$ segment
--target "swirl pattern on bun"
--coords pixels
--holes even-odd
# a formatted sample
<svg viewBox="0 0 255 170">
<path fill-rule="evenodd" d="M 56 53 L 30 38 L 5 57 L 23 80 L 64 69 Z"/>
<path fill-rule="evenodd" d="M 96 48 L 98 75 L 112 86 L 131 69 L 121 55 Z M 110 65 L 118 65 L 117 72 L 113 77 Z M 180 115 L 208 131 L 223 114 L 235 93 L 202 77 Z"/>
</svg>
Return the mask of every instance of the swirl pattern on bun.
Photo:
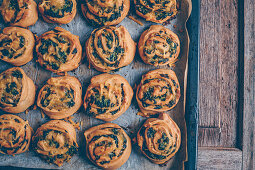
<svg viewBox="0 0 255 170">
<path fill-rule="evenodd" d="M 72 157 L 72 156 L 78 152 L 78 145 L 76 141 L 76 135 L 75 128 L 71 124 L 61 120 L 52 120 L 48 122 L 39 127 L 36 132 L 32 138 L 32 147 L 35 152 L 38 153 L 41 158 L 45 160 L 49 163 L 51 163 L 55 164 L 59 166 L 62 166 L 64 162 L 68 162 Z"/>
<path fill-rule="evenodd" d="M 80 81 L 76 78 L 71 76 L 64 76 L 62 77 L 54 77 L 50 78 L 44 86 L 40 90 L 38 95 L 37 104 L 44 112 L 47 115 L 52 119 L 62 119 L 70 116 L 74 114 L 80 107 L 82 103 L 82 90 Z"/>
<path fill-rule="evenodd" d="M 126 79 L 119 75 L 115 74 L 116 75 L 113 75 L 106 73 L 104 74 L 98 75 L 94 77 L 91 79 L 91 83 L 87 89 L 87 91 L 84 98 L 84 105 L 85 109 L 89 115 L 91 115 L 96 118 L 106 121 L 111 121 L 116 119 L 124 113 L 128 108 L 130 106 L 133 95 L 133 90 Z"/>
<path fill-rule="evenodd" d="M 25 121 L 18 116 L 10 114 L 4 114 L 0 116 L 0 153 L 4 154 L 13 155 L 23 153 L 28 150 L 30 144 L 32 132 L 33 131 L 31 127 L 29 126 L 28 121 Z"/>
<path fill-rule="evenodd" d="M 86 54 L 89 62 L 93 65 L 95 69 L 102 72 L 106 72 L 113 71 L 130 64 L 134 58 L 136 49 L 136 44 L 132 39 L 125 27 L 121 26 L 120 27 L 106 26 L 108 27 L 104 27 L 97 29 L 95 29 L 91 34 L 90 38 L 87 40 L 86 45 Z"/>
<path fill-rule="evenodd" d="M 14 26 L 27 27 L 35 24 L 38 19 L 38 16 L 37 5 L 34 0 L 3 0 L 2 4 L 0 8 L 1 14 L 5 22 L 6 23 L 12 26 Z"/>
<path fill-rule="evenodd" d="M 131 141 L 129 137 L 121 127 L 116 124 L 112 123 L 106 123 L 101 125 L 95 126 L 85 131 L 84 136 L 85 134 L 86 144 L 86 150 L 87 156 L 93 163 L 101 168 L 108 169 L 116 169 L 122 166 L 128 159 L 131 153 Z"/>
<path fill-rule="evenodd" d="M 161 113 L 158 118 L 150 118 L 144 123 L 140 129 L 137 134 L 137 143 L 142 153 L 155 164 L 163 164 L 170 160 L 176 153 L 178 151 L 181 144 L 181 133 L 179 128 L 175 122 L 171 119 L 169 115 L 165 113 Z"/>
<path fill-rule="evenodd" d="M 125 18 L 129 11 L 130 5 L 130 1 L 128 0 L 109 0 L 105 1 L 99 0 L 84 0 L 84 1 L 81 6 L 81 7 L 83 14 L 88 21 L 94 26 L 103 26 L 116 25 L 118 24 Z"/>
<path fill-rule="evenodd" d="M 138 45 L 139 53 L 143 61 L 148 64 L 156 66 L 161 66 L 169 64 L 170 65 L 176 62 L 180 52 L 180 42 L 178 36 L 170 30 L 162 26 L 158 25 L 152 25 L 150 28 L 143 32 L 140 38 Z"/>
<path fill-rule="evenodd" d="M 75 69 L 78 67 L 81 60 L 82 52 L 82 48 L 80 44 L 79 37 L 70 33 L 70 32 L 60 27 L 56 27 L 56 28 L 41 35 L 37 40 L 36 50 L 39 64 L 46 69 L 51 71 L 54 72 L 58 73 L 70 71 Z"/>
<path fill-rule="evenodd" d="M 66 24 L 72 21 L 76 14 L 76 4 L 77 6 L 76 0 L 41 0 L 38 6 L 40 13 L 41 13 L 43 18 L 46 22 L 51 23 Z"/>
<path fill-rule="evenodd" d="M 33 34 L 30 30 L 18 27 L 5 27 L 0 35 L 0 59 L 9 63 L 16 66 L 20 66 L 25 64 L 32 60 L 33 58 L 33 51 L 35 43 L 34 35 Z"/>
<path fill-rule="evenodd" d="M 18 113 L 23 112 L 29 107 L 34 104 L 35 96 L 35 86 L 33 82 L 25 73 L 22 68 L 16 67 L 8 69 L 0 74 L 0 99 L 1 97 L 0 104 L 0 109 L 1 109 L 6 112 L 13 113 Z"/>
<path fill-rule="evenodd" d="M 146 117 L 162 112 L 170 110 L 178 103 L 180 96 L 180 87 L 179 82 L 174 71 L 165 69 L 159 69 L 148 72 L 144 75 L 143 76 L 141 81 L 137 88 L 136 94 L 136 98 L 141 112 L 140 111 L 141 116 L 145 116 Z"/>
</svg>

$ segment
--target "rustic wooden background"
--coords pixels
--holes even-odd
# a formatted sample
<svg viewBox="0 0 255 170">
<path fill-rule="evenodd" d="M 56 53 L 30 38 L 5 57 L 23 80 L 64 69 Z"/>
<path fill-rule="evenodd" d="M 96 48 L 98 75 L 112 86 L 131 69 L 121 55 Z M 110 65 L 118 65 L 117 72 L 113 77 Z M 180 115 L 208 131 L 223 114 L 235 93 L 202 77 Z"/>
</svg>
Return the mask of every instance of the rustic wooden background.
<svg viewBox="0 0 255 170">
<path fill-rule="evenodd" d="M 254 90 L 255 80 L 255 30 L 254 26 L 255 20 L 255 5 L 254 0 L 200 0 L 200 67 L 200 86 L 199 90 L 200 96 L 199 104 L 198 155 L 198 169 L 255 169 L 254 152 L 255 147 L 254 132 L 255 120 L 254 116 L 255 112 L 254 106 L 255 102 L 254 98 L 255 94 Z"/>
</svg>

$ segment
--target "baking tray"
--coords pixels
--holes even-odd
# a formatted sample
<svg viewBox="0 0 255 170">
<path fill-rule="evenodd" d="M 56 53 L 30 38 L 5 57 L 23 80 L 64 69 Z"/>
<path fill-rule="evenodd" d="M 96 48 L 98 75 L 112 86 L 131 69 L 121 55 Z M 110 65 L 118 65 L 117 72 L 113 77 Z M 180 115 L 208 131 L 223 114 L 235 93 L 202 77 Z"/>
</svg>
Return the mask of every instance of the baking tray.
<svg viewBox="0 0 255 170">
<path fill-rule="evenodd" d="M 199 1 L 197 0 L 193 0 L 193 5 L 198 5 L 198 6 L 193 6 L 193 11 L 187 25 L 189 29 L 191 44 L 190 42 L 189 61 L 189 76 L 192 76 L 188 80 L 187 84 L 189 88 L 193 89 L 193 90 L 187 90 L 186 118 L 187 120 L 187 133 L 190 134 L 190 132 L 195 133 L 195 135 L 188 135 L 188 149 L 189 161 L 186 162 L 185 167 L 191 169 L 195 169 L 196 163 L 196 137 L 197 132 L 196 128 L 197 122 L 197 112 L 193 109 L 190 110 L 192 103 L 198 103 L 193 100 L 198 98 L 193 94 L 195 89 L 194 84 L 194 79 L 199 80 L 194 71 L 198 69 L 198 53 L 194 53 L 200 50 L 195 50 L 198 45 L 198 28 L 199 26 L 197 18 L 197 12 L 199 15 Z M 9 168 L 8 166 L 41 168 L 45 168 L 49 169 L 58 167 L 53 165 L 49 165 L 43 161 L 33 152 L 30 151 L 23 154 L 15 156 L 15 158 L 11 158 L 8 156 L 0 156 L 0 164 L 4 169 Z M 37 80 L 36 84 L 41 88 L 45 81 L 52 76 L 56 76 L 56 75 L 48 71 L 41 69 L 39 65 L 35 63 L 35 59 L 23 67 L 28 75 L 34 80 Z M 143 70 L 135 71 L 137 74 L 134 79 L 128 75 L 129 69 L 136 69 L 145 64 L 141 60 L 137 53 L 134 62 L 130 65 L 115 73 L 123 75 L 130 82 L 131 80 L 131 85 L 138 84 L 140 76 L 150 70 L 156 69 L 154 66 L 145 66 Z M 86 33 L 80 38 L 82 46 L 84 46 L 85 41 L 89 36 L 91 32 L 94 28 L 89 25 L 81 15 L 79 4 L 78 7 L 77 15 L 74 20 L 69 24 L 60 26 L 66 29 L 77 35 L 78 29 L 70 29 L 73 25 L 77 24 L 81 27 L 86 27 Z M 132 166 L 132 162 L 128 161 L 121 169 L 129 169 L 133 168 L 140 169 L 170 169 L 167 167 L 160 167 L 149 162 L 143 155 L 139 154 L 133 150 L 130 158 L 134 159 L 139 166 Z M 144 23 L 143 29 L 136 29 L 140 26 L 126 17 L 122 23 L 118 25 L 132 24 L 134 27 L 126 27 L 131 34 L 132 38 L 137 42 L 140 34 L 151 25 L 155 23 L 146 22 L 132 12 L 132 2 L 131 4 L 131 15 Z M 67 169 L 74 169 L 78 168 L 75 164 L 84 167 L 78 167 L 81 169 L 96 169 L 96 167 L 86 159 L 84 152 L 84 145 L 78 156 L 83 159 L 78 159 L 76 154 L 69 164 L 65 164 L 62 168 Z M 86 59 L 78 69 L 68 73 L 71 75 L 78 77 L 82 82 L 83 87 L 87 87 L 92 76 L 100 73 L 91 68 L 89 78 L 83 79 L 81 75 L 76 75 L 82 70 L 87 69 Z M 38 23 L 34 26 L 30 27 L 30 30 L 39 35 L 57 26 L 56 24 L 48 24 L 40 18 Z M 47 118 L 42 121 L 37 109 L 37 111 L 31 111 L 28 115 L 22 114 L 17 114 L 26 119 L 33 119 L 32 125 L 35 129 L 44 122 L 48 121 Z M 138 116 L 140 124 L 133 129 L 125 125 L 125 119 L 129 117 L 127 112 L 121 116 L 123 120 L 122 122 L 114 121 L 114 123 L 120 124 L 130 135 L 130 131 L 135 130 L 137 131 L 141 124 L 144 118 Z M 93 118 L 87 117 L 89 124 L 86 125 L 76 134 L 82 137 L 84 130 L 92 126 L 103 123 L 103 121 L 95 120 Z M 167 27 L 176 32 L 180 31 L 179 34 L 182 34 L 180 30 L 185 30 L 185 25 L 186 21 L 183 21 L 182 26 L 175 28 L 174 26 L 177 20 L 173 20 Z M 0 72 L 11 67 L 10 65 L 0 61 Z M 133 104 L 129 110 L 137 110 L 138 106 Z M 79 118 L 78 114 L 84 114 L 84 110 L 82 110 L 75 116 Z M 132 35 L 134 31 L 140 32 L 135 36 Z M 178 73 L 178 62 L 176 68 L 172 68 Z M 3 29 L 3 21 L 1 21 L 0 25 Z M 86 89 L 87 88 L 83 88 L 83 97 Z M 85 141 L 79 141 L 80 145 Z M 80 162 L 86 162 L 85 166 Z M 170 112 L 175 112 L 175 108 Z M 190 0 L 181 0 L 187 2 Z M 182 93 L 186 93 L 184 89 Z M 181 148 L 185 150 L 185 146 Z M 198 24 L 198 27 L 193 26 Z M 194 45 L 194 40 L 197 45 Z M 38 74 L 38 67 L 40 71 Z M 135 115 L 137 113 L 131 113 Z M 39 160 L 39 166 L 37 163 Z M 185 81 L 181 83 L 184 84 Z"/>
</svg>

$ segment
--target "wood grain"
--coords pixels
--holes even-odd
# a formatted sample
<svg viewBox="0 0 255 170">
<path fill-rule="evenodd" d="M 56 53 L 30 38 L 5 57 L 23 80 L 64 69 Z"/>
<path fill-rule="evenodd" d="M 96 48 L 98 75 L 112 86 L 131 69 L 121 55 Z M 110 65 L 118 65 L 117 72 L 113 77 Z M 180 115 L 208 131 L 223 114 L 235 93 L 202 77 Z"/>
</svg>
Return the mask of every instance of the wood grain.
<svg viewBox="0 0 255 170">
<path fill-rule="evenodd" d="M 231 170 L 235 170 L 242 169 L 242 151 L 237 149 L 226 149 L 222 148 L 212 149 L 211 147 L 209 148 L 200 148 L 198 154 L 198 161 L 199 163 L 197 168 L 200 170 L 207 170 L 211 169 L 224 170 L 228 169 Z"/>
<path fill-rule="evenodd" d="M 255 140 L 254 136 L 255 132 L 255 89 L 255 34 L 255 5 L 253 0 L 245 0 L 244 3 L 244 88 L 243 93 L 244 91 L 243 110 L 243 123 L 244 127 L 243 138 L 243 169 L 255 169 Z"/>
<path fill-rule="evenodd" d="M 199 127 L 198 146 L 236 147 L 237 129 L 237 110 L 238 88 L 238 76 L 237 72 L 238 60 L 238 12 L 236 0 L 232 1 L 208 0 L 201 0 L 201 31 L 200 46 L 201 50 L 200 63 L 200 100 Z"/>
</svg>

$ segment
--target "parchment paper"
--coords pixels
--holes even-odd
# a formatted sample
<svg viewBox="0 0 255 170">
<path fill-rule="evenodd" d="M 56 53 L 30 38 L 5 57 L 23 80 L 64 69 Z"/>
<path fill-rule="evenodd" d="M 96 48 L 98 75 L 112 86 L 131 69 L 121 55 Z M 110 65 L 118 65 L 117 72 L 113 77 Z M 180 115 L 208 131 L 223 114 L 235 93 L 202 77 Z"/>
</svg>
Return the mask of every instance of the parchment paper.
<svg viewBox="0 0 255 170">
<path fill-rule="evenodd" d="M 137 169 L 141 170 L 154 169 L 183 169 L 184 163 L 187 159 L 187 135 L 185 119 L 185 100 L 186 92 L 187 66 L 189 39 L 186 27 L 186 23 L 191 11 L 191 0 L 180 0 L 180 9 L 177 17 L 173 20 L 166 27 L 175 32 L 179 36 L 181 44 L 181 51 L 177 62 L 174 67 L 164 67 L 167 68 L 172 69 L 176 72 L 181 88 L 181 97 L 175 108 L 168 112 L 175 122 L 177 123 L 181 130 L 182 139 L 181 146 L 175 157 L 171 159 L 169 163 L 164 168 L 152 163 L 134 147 L 128 161 L 119 169 Z M 60 168 L 54 165 L 50 165 L 44 161 L 40 159 L 38 155 L 32 151 L 28 151 L 22 154 L 16 155 L 15 157 L 6 155 L 0 155 L 0 166 L 9 166 L 33 168 L 60 169 L 98 169 L 85 157 L 85 140 L 83 134 L 85 130 L 91 127 L 105 122 L 87 116 L 82 105 L 80 110 L 74 114 L 74 121 L 77 122 L 83 121 L 83 125 L 79 131 L 77 129 L 77 139 L 79 146 L 79 153 L 73 157 L 69 163 L 66 163 Z M 134 97 L 130 108 L 121 116 L 112 122 L 122 126 L 132 139 L 146 118 L 136 115 L 138 111 L 138 106 Z M 144 63 L 137 52 L 134 61 L 129 65 L 114 73 L 121 75 L 128 80 L 132 87 L 139 83 L 143 74 L 151 70 L 158 69 L 157 67 L 151 66 Z M 79 36 L 82 46 L 84 47 L 85 42 L 94 28 L 88 24 L 82 15 L 80 8 L 80 4 L 78 1 L 77 9 L 78 7 L 77 14 L 72 22 L 65 25 L 60 26 Z M 30 78 L 34 81 L 39 90 L 49 78 L 57 76 L 51 72 L 44 69 L 35 62 L 36 55 L 33 60 L 22 67 Z M 134 41 L 138 42 L 141 33 L 155 23 L 150 22 L 146 22 L 143 18 L 139 17 L 135 14 L 133 1 L 131 1 L 130 15 L 142 22 L 145 26 L 140 26 L 132 20 L 126 17 L 119 25 L 122 25 L 127 28 Z M 93 68 L 89 69 L 88 64 L 85 57 L 78 69 L 67 73 L 76 77 L 81 81 L 83 89 L 83 98 L 92 76 L 102 74 Z M 22 113 L 16 114 L 19 116 L 28 121 L 34 131 L 41 125 L 49 120 L 49 117 L 42 118 L 39 108 L 36 110 L 31 110 L 28 114 Z M 43 33 L 52 29 L 59 25 L 53 24 L 49 24 L 43 21 L 41 16 L 34 26 L 28 27 L 31 31 L 39 36 Z M 1 61 L 0 62 L 0 70 L 1 72 L 13 66 Z M 0 20 L 0 25 L 2 29 L 5 26 L 3 20 Z M 5 112 L 0 112 L 2 114 Z"/>
</svg>

